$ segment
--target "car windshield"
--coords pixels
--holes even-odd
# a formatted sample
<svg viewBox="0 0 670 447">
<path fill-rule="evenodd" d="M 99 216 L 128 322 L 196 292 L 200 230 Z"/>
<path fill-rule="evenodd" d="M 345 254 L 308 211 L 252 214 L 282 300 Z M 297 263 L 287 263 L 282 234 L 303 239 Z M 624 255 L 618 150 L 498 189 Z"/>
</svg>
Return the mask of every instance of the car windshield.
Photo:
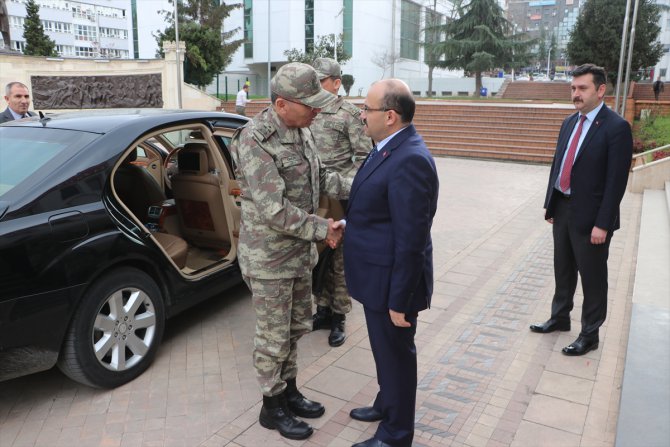
<svg viewBox="0 0 670 447">
<path fill-rule="evenodd" d="M 98 134 L 87 133 L 69 130 L 36 128 L 32 127 L 0 127 L 0 198 L 39 169 L 46 165 L 60 153 L 68 149 L 82 147 L 97 138 Z"/>
</svg>

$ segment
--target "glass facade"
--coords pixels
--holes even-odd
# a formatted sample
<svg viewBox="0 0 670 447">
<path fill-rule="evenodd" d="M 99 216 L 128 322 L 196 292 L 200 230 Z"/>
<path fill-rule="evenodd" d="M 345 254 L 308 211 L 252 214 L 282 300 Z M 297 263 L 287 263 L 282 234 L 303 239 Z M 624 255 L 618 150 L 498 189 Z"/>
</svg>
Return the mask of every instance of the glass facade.
<svg viewBox="0 0 670 447">
<path fill-rule="evenodd" d="M 401 28 L 400 57 L 415 60 L 419 60 L 421 21 L 421 6 L 406 0 L 402 0 L 401 7 Z"/>
<path fill-rule="evenodd" d="M 349 56 L 353 56 L 353 0 L 343 0 L 343 50 L 345 54 Z"/>
<path fill-rule="evenodd" d="M 253 58 L 253 0 L 244 0 L 244 58 Z"/>
<path fill-rule="evenodd" d="M 131 0 L 131 10 L 133 41 L 133 53 L 135 59 L 139 59 L 139 39 L 137 19 L 137 0 Z"/>
<path fill-rule="evenodd" d="M 314 0 L 305 0 L 305 53 L 309 53 L 313 50 L 314 46 Z"/>
</svg>

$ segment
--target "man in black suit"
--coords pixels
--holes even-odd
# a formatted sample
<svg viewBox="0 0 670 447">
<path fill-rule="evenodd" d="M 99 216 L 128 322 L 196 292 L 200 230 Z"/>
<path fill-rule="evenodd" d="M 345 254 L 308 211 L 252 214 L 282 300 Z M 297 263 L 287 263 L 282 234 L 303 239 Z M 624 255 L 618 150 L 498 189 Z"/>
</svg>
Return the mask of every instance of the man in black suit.
<svg viewBox="0 0 670 447">
<path fill-rule="evenodd" d="M 19 82 L 11 82 L 6 85 L 4 98 L 8 105 L 4 112 L 0 116 L 0 123 L 19 119 L 30 116 L 34 116 L 34 113 L 29 112 L 30 98 L 29 92 L 27 86 Z"/>
<path fill-rule="evenodd" d="M 582 308 L 581 331 L 577 339 L 561 351 L 567 355 L 578 356 L 598 348 L 600 327 L 606 319 L 608 279 L 607 262 L 611 237 L 619 227 L 619 206 L 625 192 L 632 154 L 632 135 L 629 123 L 607 107 L 603 101 L 606 88 L 606 74 L 603 68 L 590 64 L 584 64 L 573 71 L 572 100 L 578 112 L 567 118 L 562 125 L 551 170 L 545 202 L 545 219 L 553 225 L 555 286 L 550 319 L 546 322 L 530 325 L 531 331 L 541 333 L 570 330 L 570 315 L 577 283 L 577 273 L 581 276 L 584 299 Z"/>
<path fill-rule="evenodd" d="M 377 143 L 355 175 L 348 204 L 344 248 L 345 278 L 350 295 L 363 304 L 370 343 L 375 361 L 379 391 L 372 406 L 353 409 L 350 414 L 352 418 L 366 422 L 381 421 L 374 437 L 354 447 L 411 446 L 413 438 L 417 380 L 417 361 L 414 341 L 418 312 L 429 306 L 433 288 L 431 226 L 436 210 L 439 185 L 434 160 L 412 124 L 415 103 L 407 84 L 391 78 L 373 84 L 366 98 L 361 116 L 365 125 L 363 131 Z"/>
</svg>

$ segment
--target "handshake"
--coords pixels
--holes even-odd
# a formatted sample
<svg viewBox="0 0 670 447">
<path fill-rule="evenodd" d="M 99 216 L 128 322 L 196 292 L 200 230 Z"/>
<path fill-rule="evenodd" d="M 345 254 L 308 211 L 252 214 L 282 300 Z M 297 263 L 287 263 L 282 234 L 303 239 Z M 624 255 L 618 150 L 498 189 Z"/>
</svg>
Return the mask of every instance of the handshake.
<svg viewBox="0 0 670 447">
<path fill-rule="evenodd" d="M 332 218 L 328 218 L 328 230 L 325 242 L 330 248 L 335 249 L 341 244 L 343 236 L 344 231 L 346 226 L 346 221 L 343 219 L 335 222 Z"/>
</svg>

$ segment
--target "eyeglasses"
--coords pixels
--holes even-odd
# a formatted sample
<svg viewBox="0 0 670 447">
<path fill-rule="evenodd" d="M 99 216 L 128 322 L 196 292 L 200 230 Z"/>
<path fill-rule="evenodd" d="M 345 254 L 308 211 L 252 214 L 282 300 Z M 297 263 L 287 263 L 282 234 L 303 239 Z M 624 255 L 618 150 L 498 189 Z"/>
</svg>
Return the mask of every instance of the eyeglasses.
<svg viewBox="0 0 670 447">
<path fill-rule="evenodd" d="M 400 114 L 397 110 L 390 108 L 370 108 L 366 105 L 365 104 L 362 108 L 362 111 L 367 113 L 372 112 L 380 112 L 378 111 L 384 112 L 389 111 L 393 111 L 399 114 Z"/>
</svg>

